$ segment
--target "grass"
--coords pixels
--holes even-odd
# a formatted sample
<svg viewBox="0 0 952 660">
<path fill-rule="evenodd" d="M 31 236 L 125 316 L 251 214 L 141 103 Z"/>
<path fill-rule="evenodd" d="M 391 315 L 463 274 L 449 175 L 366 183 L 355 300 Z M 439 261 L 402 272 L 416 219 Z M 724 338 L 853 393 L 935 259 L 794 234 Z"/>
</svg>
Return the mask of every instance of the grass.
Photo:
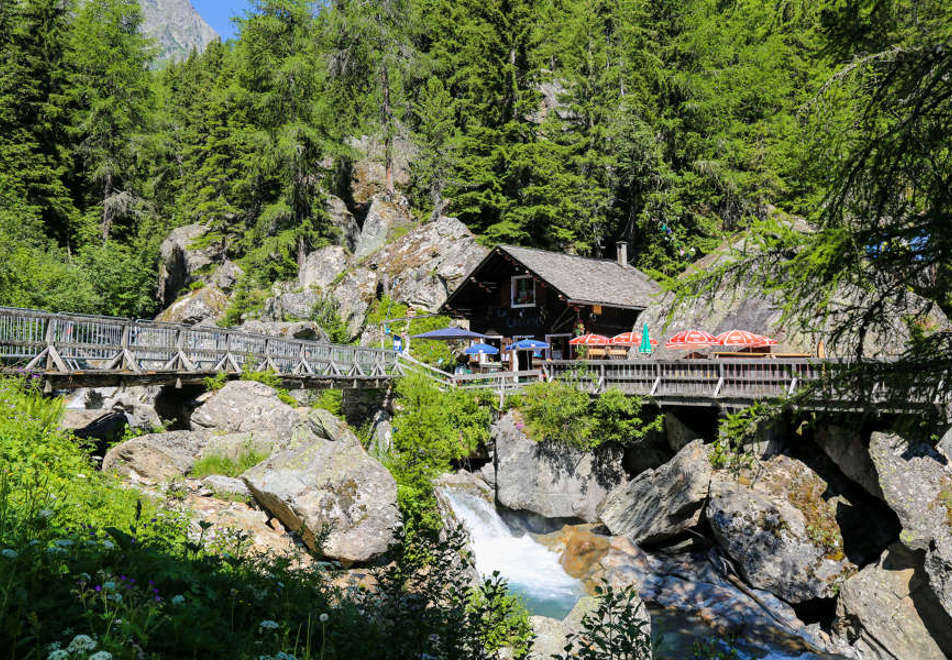
<svg viewBox="0 0 952 660">
<path fill-rule="evenodd" d="M 191 476 L 199 478 L 211 475 L 222 475 L 230 477 L 237 477 L 244 472 L 267 458 L 267 455 L 250 448 L 244 448 L 236 459 L 229 456 L 212 454 L 196 461 L 191 472 Z"/>
</svg>

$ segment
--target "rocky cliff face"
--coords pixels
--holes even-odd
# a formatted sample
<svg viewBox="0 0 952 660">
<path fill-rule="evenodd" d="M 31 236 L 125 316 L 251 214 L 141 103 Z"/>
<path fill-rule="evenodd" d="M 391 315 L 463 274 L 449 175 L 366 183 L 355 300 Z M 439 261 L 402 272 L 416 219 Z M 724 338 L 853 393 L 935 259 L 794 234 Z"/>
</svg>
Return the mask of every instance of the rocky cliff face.
<svg viewBox="0 0 952 660">
<path fill-rule="evenodd" d="M 143 13 L 143 32 L 156 41 L 159 48 L 158 61 L 186 58 L 192 49 L 200 51 L 219 36 L 214 29 L 203 19 L 188 0 L 139 0 Z"/>
</svg>

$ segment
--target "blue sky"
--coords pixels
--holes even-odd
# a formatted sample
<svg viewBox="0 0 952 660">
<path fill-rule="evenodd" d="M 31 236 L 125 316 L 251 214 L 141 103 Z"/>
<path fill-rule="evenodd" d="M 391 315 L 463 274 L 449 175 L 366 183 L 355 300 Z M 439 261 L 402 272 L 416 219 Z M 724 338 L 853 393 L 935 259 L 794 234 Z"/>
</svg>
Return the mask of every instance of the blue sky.
<svg viewBox="0 0 952 660">
<path fill-rule="evenodd" d="M 221 36 L 223 41 L 235 36 L 235 25 L 230 21 L 233 16 L 241 16 L 250 4 L 249 0 L 191 0 L 193 6 L 199 13 Z"/>
</svg>

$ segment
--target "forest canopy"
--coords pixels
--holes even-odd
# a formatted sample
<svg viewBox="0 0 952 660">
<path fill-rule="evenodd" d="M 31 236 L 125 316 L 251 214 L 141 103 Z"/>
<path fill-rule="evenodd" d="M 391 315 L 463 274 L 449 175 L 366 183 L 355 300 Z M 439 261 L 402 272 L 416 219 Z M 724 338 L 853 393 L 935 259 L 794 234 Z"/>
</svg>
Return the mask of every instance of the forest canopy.
<svg viewBox="0 0 952 660">
<path fill-rule="evenodd" d="M 822 126 L 858 126 L 864 111 L 849 82 L 831 90 L 828 82 L 854 59 L 910 38 L 909 7 L 922 5 L 923 20 L 947 24 L 948 10 L 909 1 L 615 0 L 408 0 L 309 2 L 305 0 L 257 0 L 238 22 L 238 37 L 157 69 L 153 44 L 140 34 L 141 14 L 136 0 L 7 0 L 0 10 L 0 303 L 143 316 L 157 312 L 154 292 L 158 245 L 172 228 L 197 222 L 263 286 L 293 276 L 304 255 L 336 238 L 324 206 L 327 194 L 347 198 L 346 179 L 355 158 L 354 139 L 366 134 L 381 144 L 389 185 L 396 150 L 412 145 L 409 183 L 403 191 L 420 220 L 442 214 L 457 216 L 487 244 L 505 242 L 601 256 L 618 240 L 630 241 L 634 264 L 654 274 L 676 274 L 731 235 L 769 217 L 774 208 L 812 218 L 827 208 L 835 170 L 828 165 L 845 143 Z"/>
</svg>

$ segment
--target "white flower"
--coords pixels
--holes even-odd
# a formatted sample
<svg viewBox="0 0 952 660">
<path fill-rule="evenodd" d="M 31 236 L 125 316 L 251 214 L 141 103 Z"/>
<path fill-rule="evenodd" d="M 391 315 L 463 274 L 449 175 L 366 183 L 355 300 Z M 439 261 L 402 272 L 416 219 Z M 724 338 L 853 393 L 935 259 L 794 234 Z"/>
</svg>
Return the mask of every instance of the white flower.
<svg viewBox="0 0 952 660">
<path fill-rule="evenodd" d="M 115 547 L 113 543 L 111 541 L 107 540 L 103 540 L 102 542 L 102 546 L 107 549 L 111 550 Z"/>
<path fill-rule="evenodd" d="M 116 594 L 112 594 L 108 596 L 109 599 L 114 601 L 117 602 L 121 602 L 122 600 L 122 595 L 117 593 Z"/>
<path fill-rule="evenodd" d="M 86 477 L 86 475 L 82 473 L 77 473 L 76 476 L 78 478 L 85 479 Z"/>
<path fill-rule="evenodd" d="M 63 548 L 67 548 L 73 546 L 73 541 L 68 539 L 61 539 L 54 541 L 55 545 Z"/>
<path fill-rule="evenodd" d="M 274 660 L 297 660 L 296 656 L 280 651 L 274 656 Z"/>
<path fill-rule="evenodd" d="M 183 595 L 179 594 L 174 596 L 171 599 L 171 603 L 174 605 L 180 605 L 184 603 L 185 602 L 185 598 Z"/>
<path fill-rule="evenodd" d="M 259 628 L 267 630 L 274 630 L 279 628 L 279 624 L 272 620 L 264 620 L 259 623 Z"/>
<path fill-rule="evenodd" d="M 104 590 L 111 591 L 115 589 L 116 585 L 114 581 L 107 581 L 102 584 Z"/>
<path fill-rule="evenodd" d="M 74 637 L 67 649 L 71 653 L 75 653 L 85 651 L 91 651 L 95 649 L 98 644 L 89 635 L 79 634 Z"/>
<path fill-rule="evenodd" d="M 51 555 L 65 554 L 67 552 L 64 548 L 57 546 L 51 546 L 46 549 L 46 552 Z"/>
<path fill-rule="evenodd" d="M 17 558 L 18 554 L 16 550 L 10 548 L 6 548 L 0 551 L 0 556 L 3 556 L 4 558 L 13 559 Z"/>
<path fill-rule="evenodd" d="M 319 617 L 320 622 L 322 623 L 326 623 L 329 619 L 329 615 L 326 613 L 321 613 Z"/>
<path fill-rule="evenodd" d="M 112 654 L 106 651 L 99 651 L 89 656 L 87 660 L 112 660 Z"/>
<path fill-rule="evenodd" d="M 65 650 L 52 650 L 47 656 L 47 660 L 66 660 L 69 656 L 69 652 Z"/>
<path fill-rule="evenodd" d="M 38 512 L 37 516 L 44 519 L 48 519 L 53 516 L 53 511 L 49 509 L 42 509 Z"/>
</svg>

